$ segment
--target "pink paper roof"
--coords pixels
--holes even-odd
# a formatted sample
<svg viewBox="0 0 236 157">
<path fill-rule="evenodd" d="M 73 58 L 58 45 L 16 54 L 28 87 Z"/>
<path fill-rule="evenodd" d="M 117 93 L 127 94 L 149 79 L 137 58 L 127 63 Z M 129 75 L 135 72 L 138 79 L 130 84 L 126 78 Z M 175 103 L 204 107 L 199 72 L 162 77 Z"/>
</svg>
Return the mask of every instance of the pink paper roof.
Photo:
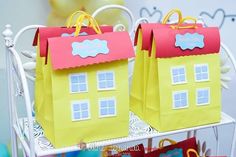
<svg viewBox="0 0 236 157">
<path fill-rule="evenodd" d="M 48 43 L 52 65 L 52 66 L 54 70 L 61 69 L 71 68 L 85 66 L 102 63 L 125 59 L 129 58 L 134 57 L 134 52 L 131 40 L 128 33 L 126 32 L 111 32 L 113 33 L 108 33 L 92 35 L 87 36 L 71 37 L 62 38 L 60 37 L 54 38 L 50 38 L 48 39 Z M 83 58 L 78 55 L 73 56 L 72 51 L 72 43 L 75 42 L 82 42 L 85 40 L 93 40 L 95 39 L 106 40 L 107 42 L 107 46 L 109 50 L 109 54 L 98 54 L 97 56 L 93 57 L 89 57 Z"/>
<path fill-rule="evenodd" d="M 156 45 L 156 57 L 159 58 L 166 58 L 182 56 L 199 55 L 215 53 L 219 53 L 220 47 L 220 38 L 219 29 L 216 27 L 209 27 L 207 28 L 199 27 L 195 29 L 177 29 L 167 28 L 157 29 L 153 29 L 153 35 Z M 179 47 L 175 47 L 175 38 L 176 34 L 180 34 L 182 35 L 186 33 L 192 33 L 190 34 L 197 33 L 203 35 L 204 35 L 204 42 L 205 46 L 202 48 L 195 48 L 192 50 L 189 49 L 183 50 Z"/>
<path fill-rule="evenodd" d="M 137 29 L 135 34 L 134 45 L 137 45 L 138 39 L 138 33 L 140 29 L 142 33 L 142 48 L 140 49 L 145 50 L 151 51 L 149 50 L 151 50 L 152 40 L 152 30 L 154 29 L 169 28 L 170 26 L 171 25 L 175 25 L 177 24 L 170 24 L 154 23 L 142 23 L 141 25 L 140 23 Z M 191 25 L 193 24 L 183 24 L 180 26 L 184 26 Z M 198 27 L 202 27 L 202 25 L 201 24 L 197 24 Z"/>
<path fill-rule="evenodd" d="M 45 57 L 47 56 L 48 46 L 48 42 L 47 44 L 48 38 L 56 37 L 60 37 L 63 33 L 73 34 L 71 33 L 75 32 L 75 28 L 57 27 L 41 27 L 37 29 L 34 39 L 33 44 L 33 46 L 37 46 L 38 41 L 38 37 L 40 37 L 40 55 L 41 57 Z M 92 28 L 88 27 L 82 27 L 81 32 L 85 32 L 90 35 L 91 34 L 96 34 L 94 30 Z M 111 26 L 101 26 L 100 28 L 102 32 L 111 32 L 113 31 L 113 27 Z"/>
</svg>

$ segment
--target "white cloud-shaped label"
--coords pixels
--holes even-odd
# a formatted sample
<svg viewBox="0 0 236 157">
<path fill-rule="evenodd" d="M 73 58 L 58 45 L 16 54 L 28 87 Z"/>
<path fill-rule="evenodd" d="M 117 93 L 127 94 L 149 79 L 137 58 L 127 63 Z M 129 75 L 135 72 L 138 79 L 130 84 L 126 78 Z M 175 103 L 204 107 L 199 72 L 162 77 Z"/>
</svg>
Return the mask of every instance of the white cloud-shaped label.
<svg viewBox="0 0 236 157">
<path fill-rule="evenodd" d="M 98 55 L 99 54 L 108 54 L 109 52 L 109 50 L 107 46 L 107 42 L 106 40 L 102 40 L 96 39 L 94 40 L 85 40 L 82 42 L 73 42 L 72 45 L 72 55 L 78 55 L 83 58 L 92 57 L 94 57 Z"/>
<path fill-rule="evenodd" d="M 203 48 L 204 46 L 204 35 L 202 35 L 197 33 L 189 34 L 191 33 L 187 33 L 183 35 L 179 34 L 176 34 L 176 40 L 175 45 L 176 47 L 180 47 L 183 50 L 189 49 L 191 50 L 197 47 L 199 48 Z"/>
<path fill-rule="evenodd" d="M 61 37 L 74 37 L 75 35 L 75 33 L 70 33 L 72 34 L 67 33 L 63 33 L 62 32 Z M 79 32 L 79 36 L 84 36 L 89 35 L 85 32 L 81 32 L 80 34 Z"/>
</svg>

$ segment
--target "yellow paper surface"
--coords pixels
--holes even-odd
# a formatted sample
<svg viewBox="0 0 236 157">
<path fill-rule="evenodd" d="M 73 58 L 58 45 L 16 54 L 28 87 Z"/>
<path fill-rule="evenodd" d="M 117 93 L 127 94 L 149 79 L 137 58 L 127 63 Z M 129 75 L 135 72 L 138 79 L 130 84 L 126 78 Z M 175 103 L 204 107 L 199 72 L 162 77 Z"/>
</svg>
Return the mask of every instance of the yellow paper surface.
<svg viewBox="0 0 236 157">
<path fill-rule="evenodd" d="M 56 148 L 67 146 L 75 145 L 81 142 L 91 142 L 108 139 L 123 137 L 128 135 L 129 117 L 129 108 L 128 79 L 128 61 L 124 60 L 107 63 L 92 65 L 84 67 L 52 71 L 50 57 L 49 58 L 48 63 L 44 70 L 47 79 L 45 79 L 45 84 L 47 84 L 47 88 L 51 88 L 52 90 L 48 92 L 45 106 L 47 106 L 48 112 L 43 123 L 46 136 Z M 91 119 L 80 121 L 72 121 L 71 105 L 71 101 L 82 100 L 85 99 L 90 101 L 90 107 Z M 70 94 L 69 77 L 70 73 L 87 73 L 88 83 L 88 93 Z M 112 70 L 115 74 L 115 90 L 105 91 L 97 91 L 97 77 L 96 75 L 97 71 L 107 71 Z M 101 98 L 108 98 L 111 97 L 116 97 L 116 106 L 117 114 L 115 117 L 99 118 L 99 109 L 98 100 Z M 51 118 L 53 118 L 53 122 L 49 123 Z M 52 97 L 47 98 L 51 94 Z"/>
<path fill-rule="evenodd" d="M 54 141 L 54 134 L 53 130 L 54 130 L 52 105 L 52 97 L 51 78 L 51 70 L 49 70 L 48 65 L 51 64 L 49 60 L 47 65 L 45 65 L 45 59 L 44 57 L 40 57 L 40 50 L 39 46 L 37 46 L 37 51 L 36 66 L 36 71 L 35 90 L 35 103 L 36 119 L 38 123 L 42 126 L 44 130 L 48 130 L 47 131 L 48 138 L 49 136 L 51 140 Z M 40 42 L 40 36 L 38 40 L 38 45 L 40 45 L 39 40 Z"/>
<path fill-rule="evenodd" d="M 149 64 L 149 60 L 148 51 L 146 50 L 142 50 L 142 33 L 141 28 L 138 33 L 138 40 L 136 50 L 136 54 L 134 66 L 132 81 L 131 85 L 130 96 L 130 109 L 141 118 L 144 118 L 145 110 L 145 97 L 147 78 Z"/>
<path fill-rule="evenodd" d="M 158 58 L 156 59 L 154 54 L 156 53 L 154 48 L 152 51 L 152 57 L 150 58 L 150 62 L 147 85 L 146 100 L 146 115 L 144 118 L 147 122 L 155 128 L 160 131 L 167 131 L 185 128 L 207 124 L 219 122 L 220 118 L 221 110 L 221 97 L 220 74 L 220 57 L 218 53 L 205 55 L 188 56 L 182 57 L 164 58 L 162 59 Z M 180 91 L 183 90 L 188 90 L 188 97 L 189 107 L 182 109 L 173 109 L 172 95 L 174 91 Z M 171 72 L 171 68 L 177 66 L 185 66 L 186 72 L 187 83 L 179 85 L 172 85 Z M 203 82 L 195 82 L 194 67 L 195 64 L 208 64 L 209 68 L 209 81 Z M 198 106 L 196 103 L 196 90 L 199 88 L 210 88 L 210 105 Z"/>
<path fill-rule="evenodd" d="M 42 106 L 44 100 L 44 96 L 43 92 L 44 88 L 43 81 L 43 63 L 44 59 L 40 57 L 40 51 L 38 46 L 37 48 L 36 57 L 36 61 L 35 76 L 36 74 L 35 83 L 35 112 L 38 116 L 40 114 L 40 110 Z M 39 45 L 39 42 L 38 43 Z"/>
<path fill-rule="evenodd" d="M 165 131 L 166 130 L 171 130 L 178 129 L 206 124 L 217 122 L 220 120 L 221 106 L 221 97 L 220 74 L 220 58 L 219 54 L 209 54 L 207 55 L 191 56 L 185 57 L 181 57 L 169 59 L 158 59 L 158 70 L 160 74 L 159 79 L 160 89 L 164 89 L 165 93 L 159 90 L 160 96 L 160 110 L 161 110 L 160 114 L 162 122 L 169 122 L 168 126 L 164 123 L 161 124 L 161 129 Z M 179 91 L 181 90 L 187 90 L 189 97 L 189 107 L 185 109 L 180 109 L 172 110 L 172 91 Z M 182 85 L 171 85 L 171 76 L 168 70 L 173 66 L 179 66 L 184 64 L 186 71 L 187 83 Z M 196 64 L 208 64 L 209 68 L 209 81 L 203 82 L 195 82 L 194 65 Z M 210 104 L 203 106 L 197 106 L 196 101 L 196 90 L 199 88 L 210 88 Z M 169 80 L 170 83 L 166 83 L 161 80 Z M 171 116 L 174 119 L 170 119 Z"/>
</svg>

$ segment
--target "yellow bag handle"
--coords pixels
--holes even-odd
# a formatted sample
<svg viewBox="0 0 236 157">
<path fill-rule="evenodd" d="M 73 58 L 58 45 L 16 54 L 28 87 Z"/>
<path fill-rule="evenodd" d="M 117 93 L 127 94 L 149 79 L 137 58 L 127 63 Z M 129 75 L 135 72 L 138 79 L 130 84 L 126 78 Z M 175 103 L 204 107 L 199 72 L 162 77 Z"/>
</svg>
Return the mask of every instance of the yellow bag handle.
<svg viewBox="0 0 236 157">
<path fill-rule="evenodd" d="M 168 21 L 171 16 L 177 13 L 178 15 L 178 23 L 179 25 L 182 19 L 182 14 L 181 10 L 177 9 L 174 9 L 172 10 L 168 13 L 167 14 L 164 18 L 162 22 L 162 24 L 167 24 Z"/>
<path fill-rule="evenodd" d="M 87 13 L 83 11 L 79 10 L 80 11 L 76 11 L 70 15 L 67 19 L 66 23 L 66 27 L 69 28 L 73 26 L 75 25 L 72 25 L 72 21 L 75 15 L 79 14 L 84 15 L 88 14 Z"/>
<path fill-rule="evenodd" d="M 200 157 L 197 151 L 193 149 L 188 149 L 187 152 L 187 157 L 191 157 L 190 154 L 191 153 L 195 154 L 197 156 L 195 157 Z"/>
<path fill-rule="evenodd" d="M 109 153 L 108 155 L 108 152 L 114 150 L 118 152 L 118 153 L 122 151 L 121 149 L 116 146 L 106 146 L 105 148 L 104 146 L 102 153 L 102 157 L 108 157 Z"/>
<path fill-rule="evenodd" d="M 182 14 L 181 10 L 177 9 L 174 9 L 172 10 L 168 13 L 167 14 L 164 18 L 162 22 L 162 24 L 167 24 L 168 21 L 171 16 L 177 13 L 178 15 L 178 20 L 177 25 L 171 25 L 171 28 L 176 29 L 184 29 L 193 28 L 197 28 L 196 22 L 197 24 L 197 19 L 193 17 L 189 16 L 183 18 L 182 15 Z M 192 25 L 185 26 L 181 26 L 185 21 L 189 20 L 190 20 L 194 22 L 194 24 Z"/>
<path fill-rule="evenodd" d="M 177 142 L 173 140 L 166 138 L 164 139 L 162 139 L 159 143 L 159 148 L 163 148 L 164 147 L 164 143 L 167 142 L 169 142 L 171 144 L 176 144 Z"/>
<path fill-rule="evenodd" d="M 97 34 L 101 34 L 102 33 L 100 28 L 96 20 L 90 15 L 86 13 L 87 14 L 83 14 L 81 15 L 77 18 L 76 25 L 75 36 L 78 36 L 81 30 L 83 22 L 86 20 L 90 23 L 89 24 L 94 30 Z"/>
<path fill-rule="evenodd" d="M 171 28 L 176 29 L 184 29 L 193 28 L 197 28 L 197 19 L 193 17 L 189 16 L 182 18 L 179 24 L 175 25 L 171 25 Z M 189 20 L 190 20 L 194 22 L 193 25 L 183 26 L 180 25 L 184 24 L 185 21 Z"/>
</svg>

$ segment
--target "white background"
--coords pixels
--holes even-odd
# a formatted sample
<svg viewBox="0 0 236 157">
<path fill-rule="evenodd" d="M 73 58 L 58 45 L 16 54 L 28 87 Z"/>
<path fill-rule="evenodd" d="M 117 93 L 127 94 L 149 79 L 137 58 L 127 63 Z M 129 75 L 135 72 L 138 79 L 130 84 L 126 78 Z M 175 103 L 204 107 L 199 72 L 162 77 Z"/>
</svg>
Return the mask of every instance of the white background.
<svg viewBox="0 0 236 157">
<path fill-rule="evenodd" d="M 173 8 L 180 8 L 185 16 L 193 16 L 198 17 L 203 12 L 209 13 L 212 17 L 204 15 L 205 22 L 209 25 L 221 26 L 220 30 L 221 32 L 221 40 L 228 45 L 228 46 L 236 56 L 236 18 L 236 0 L 230 0 L 225 1 L 219 0 L 209 1 L 203 0 L 161 0 L 127 0 L 126 4 L 133 12 L 136 18 L 139 18 L 141 13 L 144 17 L 149 17 L 153 22 L 160 21 L 161 17 L 160 11 L 163 15 Z M 47 16 L 50 12 L 50 8 L 47 0 L 0 0 L 0 30 L 2 33 L 5 24 L 10 23 L 14 32 L 27 25 L 34 24 L 46 24 Z M 6 80 L 4 68 L 5 68 L 5 59 L 3 42 L 3 38 L 0 38 L 0 143 L 9 143 L 9 131 L 7 107 Z M 223 111 L 236 118 L 236 108 L 235 104 L 236 82 L 235 76 L 232 69 L 229 76 L 234 78 L 229 84 L 230 88 L 229 90 L 223 90 Z M 220 155 L 229 155 L 229 151 L 232 138 L 232 127 L 222 127 L 219 132 L 221 142 L 220 149 Z M 207 146 L 214 150 L 215 146 L 213 132 L 212 130 L 203 130 L 197 135 L 201 139 L 206 139 L 208 143 Z M 31 41 L 32 41 L 31 36 L 20 42 L 20 45 L 25 48 L 30 47 Z M 177 139 L 184 137 L 184 135 L 172 137 L 172 138 Z M 216 12 L 216 10 L 221 8 L 224 10 L 224 14 L 220 11 Z M 142 8 L 142 13 L 139 12 Z"/>
</svg>

